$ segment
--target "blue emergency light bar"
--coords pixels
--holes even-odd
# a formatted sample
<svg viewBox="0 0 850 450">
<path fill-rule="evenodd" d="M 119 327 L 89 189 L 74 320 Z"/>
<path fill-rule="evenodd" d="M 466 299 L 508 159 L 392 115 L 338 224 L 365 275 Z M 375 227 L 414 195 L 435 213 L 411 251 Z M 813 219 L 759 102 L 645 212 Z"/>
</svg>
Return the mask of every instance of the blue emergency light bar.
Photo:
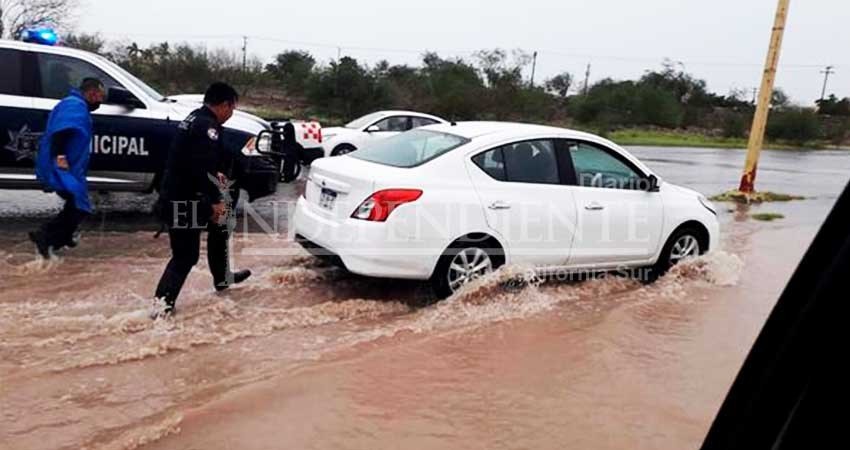
<svg viewBox="0 0 850 450">
<path fill-rule="evenodd" d="M 59 42 L 59 37 L 55 31 L 49 28 L 35 28 L 24 30 L 21 36 L 21 40 L 28 43 L 32 43 L 53 46 L 57 45 Z"/>
</svg>

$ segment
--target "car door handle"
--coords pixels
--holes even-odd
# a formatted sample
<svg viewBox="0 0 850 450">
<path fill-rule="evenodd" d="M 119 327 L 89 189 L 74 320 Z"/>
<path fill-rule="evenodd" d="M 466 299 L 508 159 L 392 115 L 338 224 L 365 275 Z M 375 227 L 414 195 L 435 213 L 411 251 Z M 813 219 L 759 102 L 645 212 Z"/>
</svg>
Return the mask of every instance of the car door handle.
<svg viewBox="0 0 850 450">
<path fill-rule="evenodd" d="M 605 208 L 604 206 L 596 202 L 591 203 L 585 206 L 585 209 L 589 211 L 595 211 L 604 210 Z"/>
<path fill-rule="evenodd" d="M 511 205 L 505 202 L 501 201 L 497 201 L 490 204 L 488 208 L 492 210 L 506 210 L 511 208 Z"/>
</svg>

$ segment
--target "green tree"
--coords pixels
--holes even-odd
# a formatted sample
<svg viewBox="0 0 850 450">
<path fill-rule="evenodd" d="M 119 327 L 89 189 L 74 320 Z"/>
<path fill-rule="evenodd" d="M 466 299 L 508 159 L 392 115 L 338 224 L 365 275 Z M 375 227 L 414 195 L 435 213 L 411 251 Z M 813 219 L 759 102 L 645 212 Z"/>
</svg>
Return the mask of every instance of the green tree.
<svg viewBox="0 0 850 450">
<path fill-rule="evenodd" d="M 316 60 L 310 53 L 303 51 L 291 50 L 277 55 L 274 62 L 266 66 L 266 72 L 280 82 L 286 92 L 292 95 L 303 93 L 314 68 L 316 64 Z"/>
<path fill-rule="evenodd" d="M 818 113 L 823 115 L 846 116 L 850 116 L 850 98 L 839 99 L 833 94 L 823 100 L 819 100 L 815 103 L 818 105 Z"/>
<path fill-rule="evenodd" d="M 784 140 L 794 142 L 795 144 L 802 145 L 813 141 L 817 139 L 821 136 L 821 126 L 816 114 L 812 109 L 804 108 L 787 108 L 787 109 L 771 114 L 767 125 L 766 134 L 769 139 L 774 140 Z"/>
<path fill-rule="evenodd" d="M 423 57 L 423 65 L 421 72 L 425 80 L 428 96 L 427 109 L 450 119 L 465 120 L 480 118 L 482 113 L 480 106 L 486 92 L 483 81 L 479 76 L 475 67 L 461 59 L 442 59 L 435 53 L 426 53 Z"/>
<path fill-rule="evenodd" d="M 80 34 L 68 34 L 63 39 L 63 43 L 65 46 L 103 55 L 106 49 L 106 42 L 98 33 L 90 34 L 82 33 Z"/>
<path fill-rule="evenodd" d="M 566 98 L 573 83 L 573 78 L 571 74 L 567 72 L 563 72 L 545 81 L 545 87 L 547 91 L 554 93 L 561 98 Z"/>
</svg>

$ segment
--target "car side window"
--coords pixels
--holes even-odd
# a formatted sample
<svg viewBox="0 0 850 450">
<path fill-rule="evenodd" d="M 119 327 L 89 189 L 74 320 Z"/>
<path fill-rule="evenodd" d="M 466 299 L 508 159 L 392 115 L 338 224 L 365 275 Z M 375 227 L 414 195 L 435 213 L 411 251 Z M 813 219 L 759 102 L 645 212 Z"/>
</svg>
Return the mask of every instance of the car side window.
<svg viewBox="0 0 850 450">
<path fill-rule="evenodd" d="M 0 94 L 20 96 L 24 96 L 23 88 L 22 65 L 22 52 L 10 49 L 0 49 L 0 67 L 3 67 L 0 71 Z"/>
<path fill-rule="evenodd" d="M 507 181 L 503 153 L 501 147 L 476 155 L 472 158 L 473 162 L 486 173 L 491 177 L 499 181 Z"/>
<path fill-rule="evenodd" d="M 83 79 L 91 77 L 100 79 L 107 89 L 114 87 L 122 87 L 119 83 L 100 69 L 85 61 L 67 56 L 44 53 L 39 53 L 38 58 L 41 86 L 41 98 L 61 99 L 68 95 L 71 89 L 79 86 Z"/>
<path fill-rule="evenodd" d="M 579 186 L 599 188 L 635 190 L 640 188 L 643 177 L 626 163 L 603 149 L 592 144 L 581 142 L 571 142 L 569 146 L 577 181 Z"/>
<path fill-rule="evenodd" d="M 551 140 L 537 140 L 535 141 L 527 141 L 509 145 L 503 147 L 507 179 L 511 182 L 549 184 L 560 184 L 555 146 Z"/>
<path fill-rule="evenodd" d="M 412 117 L 412 122 L 411 127 L 413 128 L 417 128 L 438 123 L 437 121 L 432 119 L 421 117 Z"/>
<path fill-rule="evenodd" d="M 525 141 L 507 145 L 474 156 L 472 161 L 491 177 L 499 181 L 503 181 L 523 183 L 552 184 L 559 184 L 560 180 L 555 147 L 551 140 L 538 140 L 534 141 Z"/>
<path fill-rule="evenodd" d="M 399 116 L 395 116 L 386 118 L 380 121 L 375 124 L 379 129 L 379 131 L 386 132 L 401 132 L 409 130 L 409 117 Z"/>
</svg>

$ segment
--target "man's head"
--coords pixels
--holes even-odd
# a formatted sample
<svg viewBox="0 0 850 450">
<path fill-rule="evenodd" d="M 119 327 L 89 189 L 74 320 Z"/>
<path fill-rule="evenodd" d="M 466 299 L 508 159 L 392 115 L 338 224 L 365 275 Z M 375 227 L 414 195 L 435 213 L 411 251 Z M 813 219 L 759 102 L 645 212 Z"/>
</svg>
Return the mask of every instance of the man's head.
<svg viewBox="0 0 850 450">
<path fill-rule="evenodd" d="M 238 105 L 239 96 L 235 89 L 226 83 L 216 82 L 211 85 L 207 90 L 204 97 L 204 103 L 216 116 L 220 124 L 223 124 L 232 117 L 234 111 Z"/>
<path fill-rule="evenodd" d="M 95 78 L 85 78 L 81 83 L 79 89 L 88 105 L 89 111 L 94 111 L 98 109 L 105 99 L 106 94 L 103 82 Z"/>
</svg>

